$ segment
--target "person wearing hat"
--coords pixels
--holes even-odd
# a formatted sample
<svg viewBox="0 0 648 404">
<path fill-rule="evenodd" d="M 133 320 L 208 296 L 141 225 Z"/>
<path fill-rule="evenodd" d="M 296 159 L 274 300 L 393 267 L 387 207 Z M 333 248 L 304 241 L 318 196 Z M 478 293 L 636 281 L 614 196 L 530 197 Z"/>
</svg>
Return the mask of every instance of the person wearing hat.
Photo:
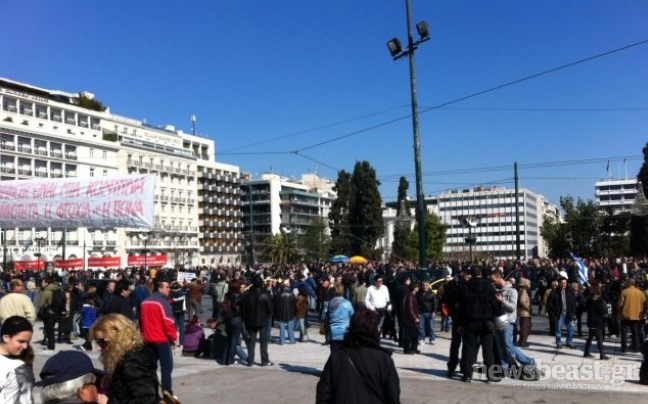
<svg viewBox="0 0 648 404">
<path fill-rule="evenodd" d="M 34 384 L 34 376 L 32 368 L 30 364 L 26 363 L 27 356 L 32 352 L 29 346 L 33 333 L 33 329 L 32 325 L 26 318 L 18 316 L 13 316 L 6 319 L 2 325 L 0 347 L 0 403 L 33 403 L 32 391 Z"/>
<path fill-rule="evenodd" d="M 555 333 L 556 349 L 562 349 L 562 329 L 564 325 L 567 329 L 567 335 L 566 346 L 571 349 L 575 349 L 573 342 L 574 333 L 576 318 L 576 297 L 572 289 L 568 287 L 568 277 L 565 271 L 560 271 L 559 277 L 558 287 L 551 292 L 548 301 L 548 306 L 553 314 L 555 319 Z"/>
<path fill-rule="evenodd" d="M 97 386 L 105 372 L 94 367 L 90 358 L 81 351 L 62 351 L 47 359 L 40 373 L 40 380 L 36 385 L 42 387 L 41 394 L 41 399 L 44 404 L 55 404 L 98 403 L 99 395 Z"/>
</svg>

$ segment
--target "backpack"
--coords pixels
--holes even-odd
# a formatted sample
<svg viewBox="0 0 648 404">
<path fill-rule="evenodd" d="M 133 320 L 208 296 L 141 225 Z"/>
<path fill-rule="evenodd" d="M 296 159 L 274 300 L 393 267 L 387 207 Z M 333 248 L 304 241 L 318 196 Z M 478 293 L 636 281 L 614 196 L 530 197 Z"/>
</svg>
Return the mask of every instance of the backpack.
<svg viewBox="0 0 648 404">
<path fill-rule="evenodd" d="M 49 310 L 53 312 L 54 316 L 58 318 L 66 314 L 66 299 L 65 292 L 60 288 L 52 291 L 52 300 L 50 305 Z"/>
</svg>

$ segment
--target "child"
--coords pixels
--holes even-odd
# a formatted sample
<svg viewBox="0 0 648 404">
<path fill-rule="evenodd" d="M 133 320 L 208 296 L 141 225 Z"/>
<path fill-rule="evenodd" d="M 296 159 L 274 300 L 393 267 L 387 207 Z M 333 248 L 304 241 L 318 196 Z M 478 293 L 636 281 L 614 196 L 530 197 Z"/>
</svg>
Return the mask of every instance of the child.
<svg viewBox="0 0 648 404">
<path fill-rule="evenodd" d="M 82 307 L 81 322 L 81 329 L 80 336 L 85 339 L 85 342 L 81 345 L 81 349 L 85 351 L 92 351 L 92 345 L 89 339 L 89 328 L 93 325 L 97 318 L 97 311 L 95 305 L 95 298 L 94 294 L 88 294 L 85 302 Z"/>
</svg>

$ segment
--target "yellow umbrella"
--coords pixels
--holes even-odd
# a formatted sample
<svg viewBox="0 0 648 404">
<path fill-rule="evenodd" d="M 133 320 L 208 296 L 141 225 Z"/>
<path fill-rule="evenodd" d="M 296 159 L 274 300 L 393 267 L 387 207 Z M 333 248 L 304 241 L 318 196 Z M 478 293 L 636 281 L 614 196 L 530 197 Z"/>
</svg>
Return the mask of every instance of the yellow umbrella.
<svg viewBox="0 0 648 404">
<path fill-rule="evenodd" d="M 351 264 L 364 264 L 368 262 L 369 261 L 365 258 L 361 256 L 354 256 L 349 259 L 351 260 L 347 261 Z"/>
</svg>

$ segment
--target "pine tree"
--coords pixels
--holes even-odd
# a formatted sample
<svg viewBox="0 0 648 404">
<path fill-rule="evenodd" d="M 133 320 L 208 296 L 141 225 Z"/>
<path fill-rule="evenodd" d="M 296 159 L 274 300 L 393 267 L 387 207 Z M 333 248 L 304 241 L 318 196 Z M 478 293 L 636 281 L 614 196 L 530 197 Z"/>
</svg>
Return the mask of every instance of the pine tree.
<svg viewBox="0 0 648 404">
<path fill-rule="evenodd" d="M 377 178 L 375 170 L 368 161 L 356 162 L 353 174 L 351 178 L 351 195 L 349 209 L 350 213 L 348 219 L 352 237 L 350 241 L 351 245 L 351 254 L 372 257 L 376 242 L 384 233 L 384 226 L 382 216 L 382 201 L 378 187 L 380 184 Z"/>
<path fill-rule="evenodd" d="M 337 194 L 337 198 L 332 204 L 329 214 L 329 226 L 331 230 L 331 247 L 330 251 L 331 255 L 340 254 L 348 255 L 350 252 L 350 242 L 349 213 L 349 208 L 351 196 L 351 175 L 343 169 L 338 174 L 338 178 L 333 189 Z"/>
<path fill-rule="evenodd" d="M 436 214 L 426 211 L 425 212 L 426 250 L 426 259 L 430 262 L 443 260 L 443 250 L 446 240 L 446 234 L 447 226 L 441 222 L 440 218 Z M 418 246 L 419 228 L 417 223 L 411 233 L 409 238 L 409 242 L 407 250 L 409 259 L 415 262 L 418 260 Z"/>
</svg>

